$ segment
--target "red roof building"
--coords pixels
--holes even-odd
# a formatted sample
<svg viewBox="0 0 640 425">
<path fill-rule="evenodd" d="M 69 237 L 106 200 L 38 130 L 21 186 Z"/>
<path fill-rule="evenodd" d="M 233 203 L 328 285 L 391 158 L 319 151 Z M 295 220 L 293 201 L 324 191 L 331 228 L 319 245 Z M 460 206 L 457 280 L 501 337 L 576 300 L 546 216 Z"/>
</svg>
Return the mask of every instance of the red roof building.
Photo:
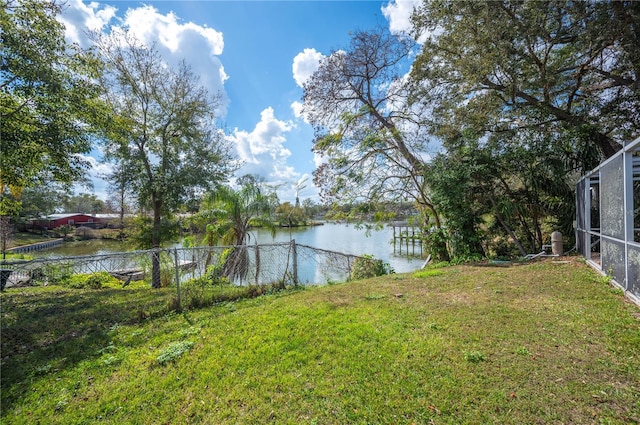
<svg viewBox="0 0 640 425">
<path fill-rule="evenodd" d="M 47 229 L 54 229 L 64 225 L 70 225 L 75 227 L 82 226 L 94 227 L 102 220 L 94 215 L 75 213 L 65 213 L 63 214 L 52 214 L 36 221 L 37 225 Z"/>
</svg>

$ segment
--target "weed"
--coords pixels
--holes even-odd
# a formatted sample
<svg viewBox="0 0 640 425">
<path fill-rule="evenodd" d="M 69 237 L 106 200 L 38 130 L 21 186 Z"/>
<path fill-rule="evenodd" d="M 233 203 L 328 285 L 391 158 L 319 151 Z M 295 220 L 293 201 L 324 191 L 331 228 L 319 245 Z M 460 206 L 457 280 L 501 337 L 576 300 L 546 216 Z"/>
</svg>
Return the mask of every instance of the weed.
<svg viewBox="0 0 640 425">
<path fill-rule="evenodd" d="M 472 351 L 470 352 L 465 352 L 464 354 L 464 358 L 467 362 L 474 363 L 479 363 L 483 361 L 485 361 L 485 356 L 479 351 Z"/>
<path fill-rule="evenodd" d="M 444 330 L 444 327 L 436 323 L 432 323 L 434 322 L 430 323 L 427 326 L 429 329 L 438 331 L 443 330 Z"/>
<path fill-rule="evenodd" d="M 113 366 L 119 364 L 121 361 L 122 360 L 118 357 L 114 355 L 108 355 L 110 356 L 106 356 L 102 361 L 102 363 L 106 366 Z"/>
<path fill-rule="evenodd" d="M 521 346 L 516 350 L 516 354 L 523 355 L 529 355 L 531 354 L 527 348 L 523 346 Z"/>
<path fill-rule="evenodd" d="M 597 282 L 601 284 L 608 285 L 611 283 L 612 278 L 610 274 L 604 274 L 606 275 L 602 275 L 596 278 Z"/>
<path fill-rule="evenodd" d="M 179 341 L 171 344 L 166 348 L 157 356 L 156 360 L 161 366 L 167 363 L 175 360 L 180 357 L 187 352 L 191 350 L 194 345 L 194 342 L 188 341 Z"/>
<path fill-rule="evenodd" d="M 37 367 L 35 370 L 35 374 L 38 375 L 46 375 L 51 370 L 52 366 L 50 363 L 48 363 Z"/>
<path fill-rule="evenodd" d="M 442 270 L 438 269 L 424 269 L 426 270 L 421 270 L 414 273 L 413 272 L 413 277 L 418 278 L 423 278 L 439 276 L 443 275 L 444 273 Z"/>
</svg>

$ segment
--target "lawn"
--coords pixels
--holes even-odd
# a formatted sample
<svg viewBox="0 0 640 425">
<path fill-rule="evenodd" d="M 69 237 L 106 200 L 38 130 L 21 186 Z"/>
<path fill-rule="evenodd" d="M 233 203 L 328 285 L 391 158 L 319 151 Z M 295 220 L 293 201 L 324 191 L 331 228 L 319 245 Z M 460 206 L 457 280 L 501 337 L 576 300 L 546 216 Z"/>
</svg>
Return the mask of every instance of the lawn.
<svg viewBox="0 0 640 425">
<path fill-rule="evenodd" d="M 178 313 L 166 311 L 176 290 L 136 288 L 79 290 L 51 287 L 11 289 L 0 295 L 2 306 L 2 424 L 80 424 L 93 423 L 134 424 L 218 424 L 235 423 L 326 424 L 632 424 L 640 422 L 640 311 L 586 265 L 574 259 L 565 263 L 548 261 L 507 267 L 459 266 L 277 293 Z"/>
<path fill-rule="evenodd" d="M 27 245 L 51 240 L 50 238 L 39 235 L 32 233 L 17 232 L 13 234 L 8 242 L 8 248 L 12 248 L 18 246 Z"/>
</svg>

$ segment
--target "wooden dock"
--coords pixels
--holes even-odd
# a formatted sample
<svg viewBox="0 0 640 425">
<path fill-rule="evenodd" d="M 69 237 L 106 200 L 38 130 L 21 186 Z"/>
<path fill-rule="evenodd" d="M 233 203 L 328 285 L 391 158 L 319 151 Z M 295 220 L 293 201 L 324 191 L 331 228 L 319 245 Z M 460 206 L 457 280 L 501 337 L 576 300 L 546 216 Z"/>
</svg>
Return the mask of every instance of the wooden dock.
<svg viewBox="0 0 640 425">
<path fill-rule="evenodd" d="M 393 230 L 393 238 L 394 252 L 398 252 L 399 254 L 412 255 L 423 255 L 423 241 L 424 241 L 422 229 L 415 225 L 399 221 L 397 222 L 393 222 L 389 224 Z"/>
</svg>

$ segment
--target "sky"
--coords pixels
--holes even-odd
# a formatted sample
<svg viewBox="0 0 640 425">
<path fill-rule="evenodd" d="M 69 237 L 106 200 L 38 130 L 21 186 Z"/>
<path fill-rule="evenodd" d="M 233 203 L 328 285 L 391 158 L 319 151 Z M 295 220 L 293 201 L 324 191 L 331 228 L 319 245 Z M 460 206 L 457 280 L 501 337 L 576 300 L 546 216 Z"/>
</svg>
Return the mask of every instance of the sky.
<svg viewBox="0 0 640 425">
<path fill-rule="evenodd" d="M 313 129 L 298 112 L 302 101 L 302 84 L 314 71 L 321 58 L 348 46 L 352 31 L 367 30 L 380 26 L 397 33 L 409 28 L 409 15 L 419 0 L 353 1 L 243 1 L 200 0 L 196 1 L 95 1 L 67 0 L 67 6 L 59 19 L 65 24 L 67 41 L 90 47 L 87 30 L 109 32 L 115 27 L 126 27 L 141 41 L 150 46 L 154 42 L 167 64 L 174 65 L 183 60 L 189 64 L 209 91 L 221 95 L 222 101 L 218 113 L 219 124 L 236 150 L 235 154 L 243 164 L 235 175 L 257 174 L 278 188 L 280 202 L 294 202 L 298 186 L 300 201 L 309 198 L 318 202 L 318 191 L 313 184 L 312 173 L 321 160 L 312 153 Z M 90 173 L 94 186 L 93 191 L 101 200 L 108 197 L 106 183 L 98 177 L 110 171 L 110 165 L 101 162 L 100 152 L 96 147 L 87 158 L 92 166 Z"/>
</svg>

